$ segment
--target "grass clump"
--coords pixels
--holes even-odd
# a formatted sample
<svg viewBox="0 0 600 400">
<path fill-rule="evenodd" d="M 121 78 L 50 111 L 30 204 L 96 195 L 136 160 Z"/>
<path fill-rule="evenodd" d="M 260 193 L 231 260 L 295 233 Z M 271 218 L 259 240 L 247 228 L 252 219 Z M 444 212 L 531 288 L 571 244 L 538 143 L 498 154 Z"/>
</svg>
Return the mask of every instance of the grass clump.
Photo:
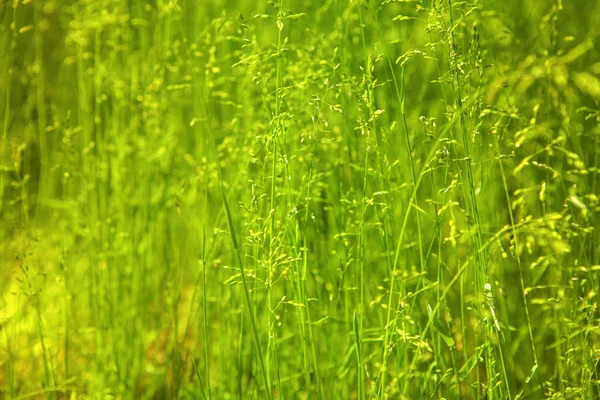
<svg viewBox="0 0 600 400">
<path fill-rule="evenodd" d="M 600 92 L 596 4 L 555 1 L 494 2 L 489 0 L 204 2 L 175 1 L 0 1 L 0 306 L 0 398 L 404 399 L 433 398 L 459 399 L 598 398 L 597 298 L 599 290 L 598 200 Z"/>
</svg>

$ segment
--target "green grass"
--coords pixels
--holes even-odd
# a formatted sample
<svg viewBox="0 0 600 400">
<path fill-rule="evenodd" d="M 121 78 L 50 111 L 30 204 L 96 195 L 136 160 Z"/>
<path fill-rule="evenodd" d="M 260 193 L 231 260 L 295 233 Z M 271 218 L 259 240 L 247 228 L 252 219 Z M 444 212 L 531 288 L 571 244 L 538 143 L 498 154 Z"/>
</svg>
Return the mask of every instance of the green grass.
<svg viewBox="0 0 600 400">
<path fill-rule="evenodd" d="M 599 276 L 600 73 L 599 38 L 600 3 L 596 1 L 388 0 L 261 1 L 121 0 L 0 0 L 0 398 L 13 399 L 512 399 L 591 399 L 600 397 Z"/>
</svg>

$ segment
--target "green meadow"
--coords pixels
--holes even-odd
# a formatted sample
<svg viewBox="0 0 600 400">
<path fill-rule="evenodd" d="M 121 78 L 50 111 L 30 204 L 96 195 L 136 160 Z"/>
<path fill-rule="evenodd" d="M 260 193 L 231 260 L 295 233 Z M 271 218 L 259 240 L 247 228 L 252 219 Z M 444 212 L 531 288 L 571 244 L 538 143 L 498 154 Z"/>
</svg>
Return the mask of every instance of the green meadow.
<svg viewBox="0 0 600 400">
<path fill-rule="evenodd" d="M 600 1 L 575 0 L 0 0 L 0 399 L 264 399 L 268 400 L 391 399 L 600 399 L 600 203 Z"/>
</svg>

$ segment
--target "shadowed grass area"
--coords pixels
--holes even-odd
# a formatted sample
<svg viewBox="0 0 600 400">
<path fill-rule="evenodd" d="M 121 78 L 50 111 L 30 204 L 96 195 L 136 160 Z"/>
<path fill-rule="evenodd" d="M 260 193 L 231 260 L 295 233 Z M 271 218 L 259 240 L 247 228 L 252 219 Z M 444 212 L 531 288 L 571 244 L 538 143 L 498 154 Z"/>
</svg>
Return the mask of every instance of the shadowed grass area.
<svg viewBox="0 0 600 400">
<path fill-rule="evenodd" d="M 187 0 L 0 0 L 0 399 L 477 399 L 592 399 L 600 396 L 598 318 L 599 270 L 600 77 L 599 2 L 456 0 L 195 1 Z"/>
</svg>

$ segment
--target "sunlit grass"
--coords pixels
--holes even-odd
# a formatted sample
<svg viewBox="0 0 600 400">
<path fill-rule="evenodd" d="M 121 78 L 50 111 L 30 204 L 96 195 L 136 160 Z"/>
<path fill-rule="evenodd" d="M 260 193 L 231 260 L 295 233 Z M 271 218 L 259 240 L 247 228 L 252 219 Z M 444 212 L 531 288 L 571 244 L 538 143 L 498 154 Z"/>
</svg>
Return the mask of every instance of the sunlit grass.
<svg viewBox="0 0 600 400">
<path fill-rule="evenodd" d="M 39 1 L 0 1 L 0 398 L 38 398 L 207 399 L 441 399 L 598 398 L 598 305 L 600 250 L 597 234 L 600 98 L 597 20 L 600 10 L 594 3 L 551 1 L 273 1 Z"/>
</svg>

